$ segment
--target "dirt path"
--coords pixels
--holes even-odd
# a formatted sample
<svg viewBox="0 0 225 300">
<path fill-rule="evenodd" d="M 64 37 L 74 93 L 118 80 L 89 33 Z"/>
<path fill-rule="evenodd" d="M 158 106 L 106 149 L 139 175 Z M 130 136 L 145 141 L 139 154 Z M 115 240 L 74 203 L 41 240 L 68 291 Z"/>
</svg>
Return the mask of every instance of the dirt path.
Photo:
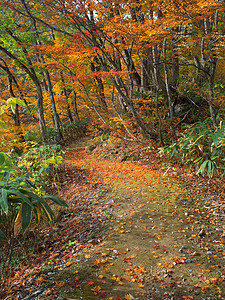
<svg viewBox="0 0 225 300">
<path fill-rule="evenodd" d="M 19 300 L 43 299 L 48 300 L 80 299 L 89 300 L 96 299 L 119 300 L 137 299 L 142 300 L 186 299 L 207 300 L 225 299 L 224 240 L 224 220 L 215 197 L 195 196 L 190 185 L 187 190 L 183 183 L 168 176 L 164 169 L 161 173 L 160 168 L 151 169 L 151 163 L 131 162 L 118 162 L 103 158 L 85 151 L 87 137 L 66 148 L 64 155 L 65 159 L 59 176 L 61 183 L 61 196 L 69 203 L 69 208 L 58 215 L 58 219 L 53 228 L 45 227 L 33 234 L 40 235 L 38 247 L 35 252 L 26 254 L 22 263 L 11 270 L 12 275 L 6 291 L 6 299 Z M 194 191 L 199 190 L 195 182 Z"/>
<path fill-rule="evenodd" d="M 165 176 L 158 171 L 151 171 L 149 167 L 136 162 L 116 162 L 101 159 L 83 150 L 85 139 L 82 144 L 70 146 L 65 154 L 65 163 L 70 179 L 66 184 L 64 197 L 75 207 L 77 198 L 88 209 L 82 211 L 82 216 L 77 216 L 76 212 L 72 210 L 74 224 L 70 222 L 71 226 L 76 226 L 76 219 L 83 220 L 90 229 L 85 241 L 82 246 L 76 236 L 71 235 L 68 250 L 75 254 L 71 261 L 72 266 L 60 271 L 54 279 L 60 289 L 60 295 L 68 299 L 95 299 L 104 298 L 112 300 L 129 299 L 225 299 L 224 276 L 224 260 L 225 254 L 223 228 L 224 224 L 212 206 L 206 201 L 197 199 L 188 192 L 182 184 L 175 180 Z M 71 168 L 86 174 L 82 181 L 82 188 L 76 189 L 76 183 L 70 175 Z M 76 258 L 76 252 L 80 251 Z"/>
</svg>

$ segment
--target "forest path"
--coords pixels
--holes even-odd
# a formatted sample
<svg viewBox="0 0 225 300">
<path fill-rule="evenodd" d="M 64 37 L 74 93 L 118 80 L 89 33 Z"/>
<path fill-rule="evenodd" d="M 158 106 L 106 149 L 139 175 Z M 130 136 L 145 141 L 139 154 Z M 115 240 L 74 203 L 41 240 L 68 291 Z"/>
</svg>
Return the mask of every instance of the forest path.
<svg viewBox="0 0 225 300">
<path fill-rule="evenodd" d="M 68 147 L 64 155 L 65 159 L 64 167 L 67 172 L 64 188 L 64 198 L 74 207 L 68 216 L 70 226 L 72 230 L 79 225 L 82 230 L 74 236 L 70 233 L 70 239 L 66 250 L 76 255 L 71 257 L 72 265 L 68 268 L 61 270 L 55 278 L 58 287 L 62 296 L 68 299 L 98 299 L 104 298 L 112 300 L 129 299 L 225 299 L 224 278 L 224 256 L 225 252 L 222 225 L 222 221 L 213 208 L 202 200 L 198 199 L 185 189 L 184 184 L 167 176 L 164 172 L 152 171 L 149 167 L 138 162 L 118 162 L 101 158 L 84 150 L 87 139 L 83 139 L 79 142 Z M 68 221 L 64 220 L 60 227 L 68 226 Z"/>
</svg>

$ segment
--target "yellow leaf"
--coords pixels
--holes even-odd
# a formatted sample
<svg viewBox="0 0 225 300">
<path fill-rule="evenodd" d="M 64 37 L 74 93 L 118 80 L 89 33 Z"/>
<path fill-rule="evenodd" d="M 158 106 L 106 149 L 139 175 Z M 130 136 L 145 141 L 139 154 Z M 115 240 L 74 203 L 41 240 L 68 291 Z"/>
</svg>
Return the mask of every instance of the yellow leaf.
<svg viewBox="0 0 225 300">
<path fill-rule="evenodd" d="M 22 209 L 22 205 L 21 205 L 17 214 L 14 224 L 14 234 L 16 237 L 19 233 L 21 229 L 21 217 Z"/>
<path fill-rule="evenodd" d="M 98 292 L 101 290 L 101 287 L 99 286 L 95 286 L 94 289 L 97 293 Z"/>
<path fill-rule="evenodd" d="M 28 180 L 32 182 L 35 182 L 35 178 L 29 177 Z"/>
<path fill-rule="evenodd" d="M 41 214 L 42 214 L 40 205 L 39 204 L 34 207 L 36 207 L 37 217 L 37 224 L 39 224 L 41 218 Z"/>
<path fill-rule="evenodd" d="M 56 281 L 56 286 L 59 287 L 61 287 L 65 285 L 65 282 L 61 281 L 58 283 Z"/>
<path fill-rule="evenodd" d="M 35 280 L 35 284 L 38 285 L 39 285 L 45 281 L 43 277 L 39 277 L 39 278 Z"/>
<path fill-rule="evenodd" d="M 143 288 L 145 286 L 141 283 L 138 283 L 138 287 Z"/>
<path fill-rule="evenodd" d="M 52 291 L 49 289 L 45 291 L 46 296 L 47 295 L 50 295 Z"/>
</svg>

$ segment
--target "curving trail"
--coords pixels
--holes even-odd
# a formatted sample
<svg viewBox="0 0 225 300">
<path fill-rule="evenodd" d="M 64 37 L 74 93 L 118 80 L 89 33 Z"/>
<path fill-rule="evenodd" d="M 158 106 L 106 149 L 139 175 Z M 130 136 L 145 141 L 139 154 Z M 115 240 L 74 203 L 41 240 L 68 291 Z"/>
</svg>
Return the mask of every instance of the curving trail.
<svg viewBox="0 0 225 300">
<path fill-rule="evenodd" d="M 104 225 L 100 232 L 102 236 L 95 246 L 92 239 L 81 256 L 76 267 L 82 278 L 83 283 L 80 290 L 70 294 L 71 298 L 96 299 L 100 298 L 113 299 L 220 299 L 225 297 L 224 280 L 224 257 L 225 253 L 222 226 L 222 220 L 212 213 L 212 207 L 204 207 L 204 202 L 191 195 L 179 181 L 166 177 L 164 172 L 153 171 L 146 165 L 136 162 L 117 162 L 100 158 L 87 152 L 82 148 L 73 145 L 65 154 L 66 163 L 78 169 L 88 173 L 89 184 L 102 187 L 103 194 L 100 198 L 94 213 L 100 223 Z M 72 190 L 68 189 L 69 196 Z M 99 196 L 99 188 L 96 192 Z"/>
<path fill-rule="evenodd" d="M 120 162 L 101 158 L 84 150 L 88 138 L 84 138 L 67 148 L 64 154 L 65 160 L 59 177 L 61 184 L 61 196 L 69 203 L 70 209 L 59 214 L 55 227 L 43 229 L 44 242 L 38 253 L 31 256 L 28 263 L 14 275 L 11 281 L 10 299 L 82 299 L 86 300 L 91 299 L 126 300 L 130 299 L 157 300 L 172 299 L 176 300 L 185 299 L 225 299 L 225 293 L 224 282 L 225 278 L 224 261 L 225 254 L 223 230 L 225 226 L 220 215 L 209 201 L 197 198 L 180 182 L 170 177 L 164 172 L 151 170 L 151 165 L 137 162 Z"/>
</svg>

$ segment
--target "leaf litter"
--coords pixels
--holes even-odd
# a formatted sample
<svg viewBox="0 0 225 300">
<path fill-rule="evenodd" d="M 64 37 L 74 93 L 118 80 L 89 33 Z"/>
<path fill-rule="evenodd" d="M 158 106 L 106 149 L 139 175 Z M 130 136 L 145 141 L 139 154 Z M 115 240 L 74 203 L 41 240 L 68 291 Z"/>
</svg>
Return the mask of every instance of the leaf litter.
<svg viewBox="0 0 225 300">
<path fill-rule="evenodd" d="M 182 173 L 179 177 L 171 171 L 165 172 L 149 162 L 149 156 L 143 157 L 142 162 L 126 161 L 122 162 L 111 158 L 104 159 L 95 153 L 89 153 L 83 149 L 83 144 L 76 144 L 67 149 L 63 166 L 60 174 L 61 196 L 68 202 L 70 209 L 61 211 L 54 228 L 44 228 L 42 234 L 44 238 L 36 253 L 30 254 L 29 263 L 22 268 L 12 269 L 12 277 L 6 292 L 8 299 L 67 299 L 106 299 L 110 300 L 133 299 L 224 299 L 225 292 L 224 285 L 225 276 L 224 263 L 225 252 L 224 243 L 224 225 L 218 205 L 217 198 L 198 196 L 201 189 L 194 180 Z M 194 188 L 189 187 L 181 181 L 185 179 L 194 183 Z"/>
</svg>

